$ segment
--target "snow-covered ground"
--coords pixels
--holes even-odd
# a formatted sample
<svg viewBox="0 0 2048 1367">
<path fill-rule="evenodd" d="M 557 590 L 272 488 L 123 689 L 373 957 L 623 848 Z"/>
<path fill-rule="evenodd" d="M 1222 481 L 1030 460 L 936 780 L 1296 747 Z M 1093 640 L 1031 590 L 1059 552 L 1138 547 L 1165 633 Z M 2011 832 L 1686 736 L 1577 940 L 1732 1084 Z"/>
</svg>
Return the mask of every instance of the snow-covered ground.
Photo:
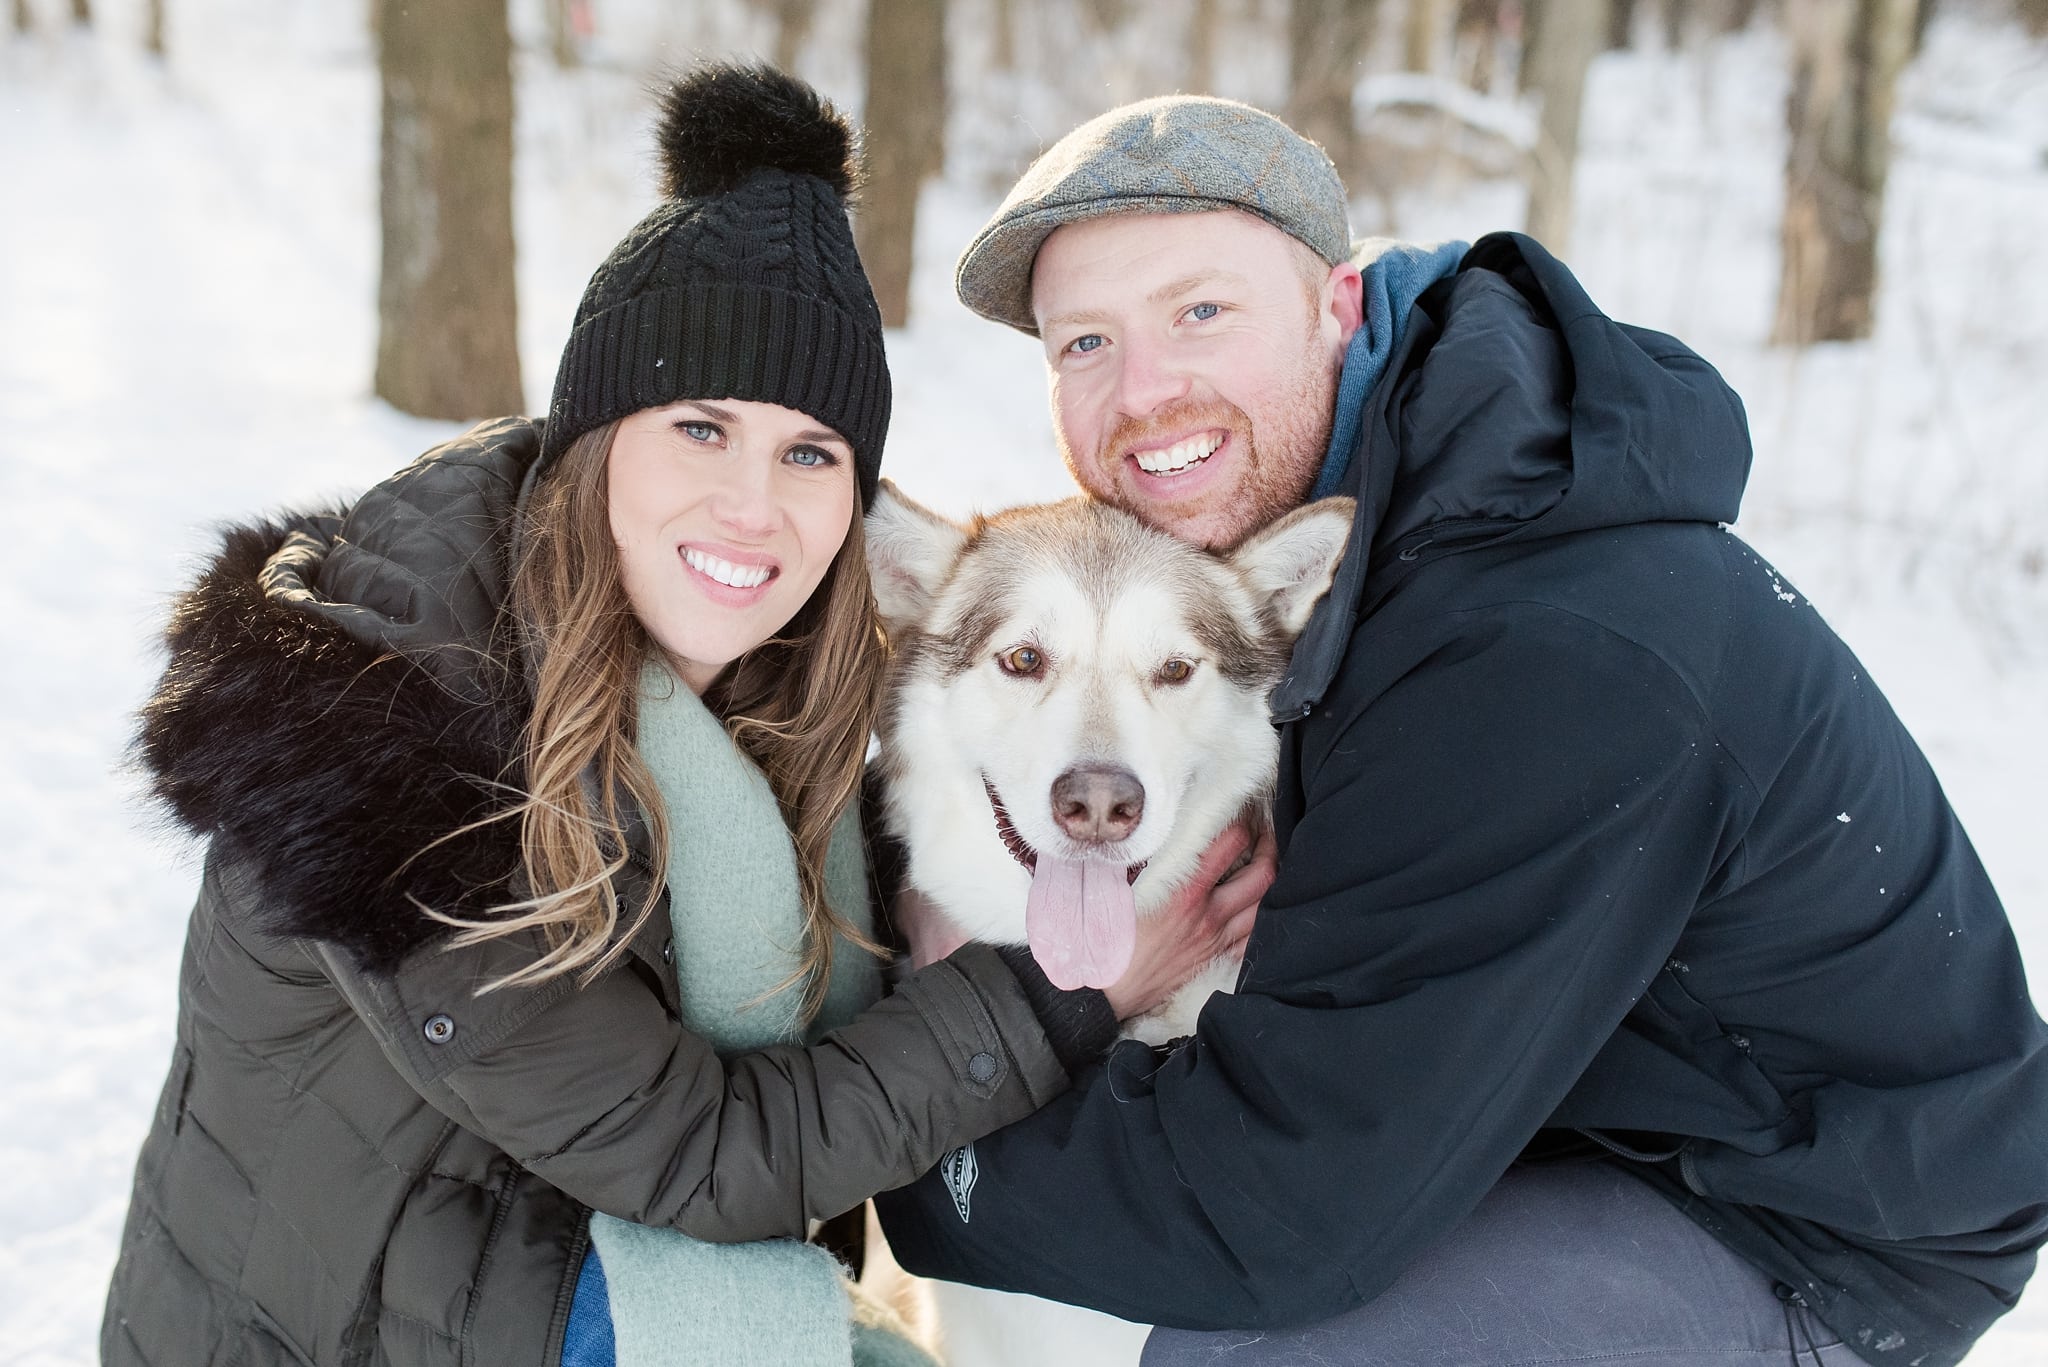
<svg viewBox="0 0 2048 1367">
<path fill-rule="evenodd" d="M 305 0 L 173 0 L 169 67 L 139 57 L 139 4 L 100 0 L 97 33 L 64 31 L 53 0 L 36 0 L 43 31 L 0 41 L 0 618 L 12 643 L 0 681 L 0 890 L 17 938 L 0 1008 L 0 1362 L 87 1363 L 134 1158 L 166 1061 L 193 851 L 143 812 L 120 765 L 131 716 L 158 667 L 151 644 L 165 605 L 220 520 L 355 491 L 453 429 L 396 415 L 367 396 L 374 344 L 376 83 L 358 7 Z M 1743 531 L 1800 584 L 1861 654 L 1933 758 L 2002 891 L 2039 983 L 2048 983 L 2048 873 L 2036 779 L 2048 761 L 2048 284 L 2036 243 L 2048 220 L 2048 53 L 2009 29 L 1944 19 L 1906 81 L 1888 206 L 1880 332 L 1870 343 L 1787 355 L 1764 347 L 1775 286 L 1784 54 L 1769 33 L 1739 34 L 1698 56 L 1610 55 L 1593 71 L 1573 259 L 1594 297 L 1619 316 L 1680 333 L 1722 367 L 1750 402 L 1759 455 Z M 956 120 L 969 150 L 925 199 L 913 326 L 889 340 L 899 391 L 888 468 L 913 493 L 955 510 L 1062 495 L 1033 343 L 975 320 L 950 299 L 949 262 L 996 197 L 988 165 L 959 166 L 1017 124 L 981 85 L 982 104 Z M 571 74 L 522 56 L 518 188 L 521 319 L 528 396 L 539 404 L 586 272 L 652 201 L 638 77 L 606 63 Z M 604 5 L 601 57 L 765 42 L 760 21 L 737 9 Z M 1513 188 L 1484 183 L 1396 199 L 1400 229 L 1417 236 L 1471 236 L 1519 215 Z M 2048 1299 L 2037 1293 L 1970 1360 L 2002 1367 L 2048 1362 Z M 806 73 L 856 102 L 858 36 L 840 7 L 806 47 Z M 1273 64 L 1248 51 L 1245 82 Z"/>
</svg>

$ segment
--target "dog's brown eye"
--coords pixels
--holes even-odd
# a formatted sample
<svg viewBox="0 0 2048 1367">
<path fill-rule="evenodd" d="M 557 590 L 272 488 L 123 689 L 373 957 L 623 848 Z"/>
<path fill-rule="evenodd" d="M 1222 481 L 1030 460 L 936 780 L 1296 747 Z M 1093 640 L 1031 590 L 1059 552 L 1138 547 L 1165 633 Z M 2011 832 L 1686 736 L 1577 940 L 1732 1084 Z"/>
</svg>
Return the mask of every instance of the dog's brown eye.
<svg viewBox="0 0 2048 1367">
<path fill-rule="evenodd" d="M 1036 648 L 1028 645 L 1021 645 L 997 655 L 998 666 L 1006 673 L 1014 676 L 1033 677 L 1041 673 L 1044 667 L 1044 658 Z"/>
<path fill-rule="evenodd" d="M 1192 677 L 1194 666 L 1192 662 L 1179 658 L 1170 658 L 1160 668 L 1156 677 L 1159 682 L 1170 685 L 1177 685 L 1185 683 Z"/>
</svg>

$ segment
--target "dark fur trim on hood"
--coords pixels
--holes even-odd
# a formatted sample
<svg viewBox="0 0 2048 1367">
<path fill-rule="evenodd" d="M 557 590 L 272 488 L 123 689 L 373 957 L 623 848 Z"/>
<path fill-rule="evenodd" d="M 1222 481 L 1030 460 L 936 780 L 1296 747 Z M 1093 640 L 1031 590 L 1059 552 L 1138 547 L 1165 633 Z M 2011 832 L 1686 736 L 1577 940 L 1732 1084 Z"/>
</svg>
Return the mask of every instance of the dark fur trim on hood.
<svg viewBox="0 0 2048 1367">
<path fill-rule="evenodd" d="M 254 867 L 264 889 L 258 929 L 340 944 L 367 969 L 383 970 L 452 931 L 422 913 L 420 905 L 474 917 L 507 898 L 521 858 L 516 820 L 452 834 L 509 804 L 505 783 L 516 783 L 520 732 L 527 711 L 516 667 L 480 670 L 487 696 L 465 698 L 417 660 L 357 637 L 279 589 L 280 568 L 297 556 L 314 565 L 342 523 L 331 515 L 231 530 L 222 551 L 176 608 L 166 634 L 170 661 L 156 693 L 143 710 L 136 751 L 157 796 L 193 832 L 229 840 Z"/>
</svg>

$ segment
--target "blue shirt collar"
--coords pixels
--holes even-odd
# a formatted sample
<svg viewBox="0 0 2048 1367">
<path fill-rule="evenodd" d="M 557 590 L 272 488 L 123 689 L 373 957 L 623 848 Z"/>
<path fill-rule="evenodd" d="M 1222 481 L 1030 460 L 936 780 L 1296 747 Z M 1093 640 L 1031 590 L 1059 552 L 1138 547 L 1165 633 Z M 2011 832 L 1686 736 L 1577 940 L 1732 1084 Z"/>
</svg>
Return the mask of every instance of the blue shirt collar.
<svg viewBox="0 0 2048 1367">
<path fill-rule="evenodd" d="M 1420 295 L 1439 280 L 1454 272 L 1468 248 L 1468 243 L 1415 244 L 1369 238 L 1359 244 L 1354 259 L 1360 265 L 1363 283 L 1364 321 L 1349 342 L 1341 370 L 1330 439 L 1319 475 L 1309 497 L 1311 502 L 1334 494 L 1344 481 L 1358 443 L 1366 401 L 1399 344 L 1411 308 Z"/>
</svg>

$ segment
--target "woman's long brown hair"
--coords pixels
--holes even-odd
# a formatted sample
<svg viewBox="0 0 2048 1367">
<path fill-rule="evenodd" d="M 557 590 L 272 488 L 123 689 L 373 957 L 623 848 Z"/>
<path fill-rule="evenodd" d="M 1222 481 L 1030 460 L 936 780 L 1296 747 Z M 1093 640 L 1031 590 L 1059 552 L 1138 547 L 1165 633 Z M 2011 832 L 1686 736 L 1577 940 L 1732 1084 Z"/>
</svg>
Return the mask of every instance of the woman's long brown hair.
<svg viewBox="0 0 2048 1367">
<path fill-rule="evenodd" d="M 511 597 L 532 672 L 534 703 L 524 734 L 524 797 L 497 819 L 519 819 L 528 898 L 501 907 L 487 920 L 446 919 L 462 928 L 454 944 L 472 944 L 539 928 L 549 947 L 544 956 L 482 989 L 536 983 L 570 971 L 591 979 L 617 960 L 660 901 L 659 877 L 623 926 L 614 881 L 630 859 L 630 812 L 637 807 L 658 870 L 668 851 L 667 817 L 658 787 L 634 744 L 640 671 L 655 646 L 633 611 L 625 590 L 609 516 L 608 467 L 615 422 L 576 438 L 541 479 L 524 509 Z M 799 965 L 777 990 L 803 981 L 802 1020 L 809 1023 L 822 1005 L 839 936 L 869 953 L 883 951 L 829 905 L 824 878 L 826 855 L 838 821 L 855 797 L 880 702 L 883 662 L 879 621 L 869 577 L 858 501 L 846 539 L 818 588 L 781 632 L 725 669 L 703 699 L 769 781 L 795 848 L 806 929 Z"/>
</svg>

